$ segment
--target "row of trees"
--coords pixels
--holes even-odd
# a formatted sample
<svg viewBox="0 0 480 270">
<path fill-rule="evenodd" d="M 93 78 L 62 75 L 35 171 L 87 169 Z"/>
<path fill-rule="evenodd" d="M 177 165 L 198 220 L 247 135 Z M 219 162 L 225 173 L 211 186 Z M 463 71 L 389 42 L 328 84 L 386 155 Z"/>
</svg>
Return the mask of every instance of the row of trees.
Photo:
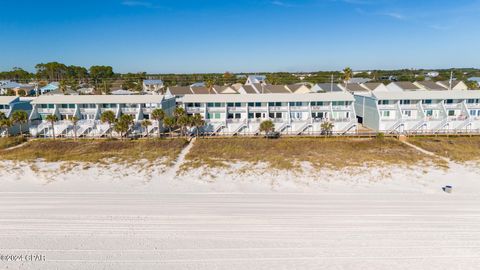
<svg viewBox="0 0 480 270">
<path fill-rule="evenodd" d="M 260 132 L 265 132 L 265 134 L 269 134 L 267 133 L 272 132 L 275 130 L 275 125 L 272 120 L 268 120 L 261 122 L 259 129 Z M 323 122 L 321 125 L 321 133 L 325 135 L 331 135 L 333 131 L 334 125 L 333 123 L 329 122 Z"/>
<path fill-rule="evenodd" d="M 6 131 L 7 138 L 9 135 L 9 130 L 15 125 L 19 125 L 20 130 L 20 134 L 23 135 L 23 129 L 24 125 L 28 122 L 28 116 L 27 112 L 19 110 L 19 111 L 12 112 L 14 113 L 8 118 L 3 112 L 0 112 L 0 127 L 1 129 Z"/>
</svg>

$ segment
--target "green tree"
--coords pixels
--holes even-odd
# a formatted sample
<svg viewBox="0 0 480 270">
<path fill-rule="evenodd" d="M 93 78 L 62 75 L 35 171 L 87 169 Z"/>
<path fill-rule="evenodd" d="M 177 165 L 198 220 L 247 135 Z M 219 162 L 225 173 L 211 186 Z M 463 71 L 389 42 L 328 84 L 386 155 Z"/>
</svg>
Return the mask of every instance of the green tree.
<svg viewBox="0 0 480 270">
<path fill-rule="evenodd" d="M 328 121 L 321 123 L 321 133 L 325 135 L 331 135 L 334 127 L 334 124 Z"/>
<path fill-rule="evenodd" d="M 183 114 L 177 118 L 177 124 L 180 128 L 180 130 L 181 136 L 186 135 L 186 132 L 187 126 L 188 128 L 191 123 L 191 120 L 189 116 L 185 114 Z"/>
<path fill-rule="evenodd" d="M 347 91 L 348 89 L 348 83 L 351 79 L 353 75 L 352 69 L 350 67 L 346 67 L 343 71 L 344 75 L 345 87 Z"/>
<path fill-rule="evenodd" d="M 52 129 L 52 133 L 54 141 L 56 139 L 55 134 L 55 122 L 59 121 L 58 120 L 57 116 L 52 114 L 50 116 L 49 114 L 46 118 L 47 121 L 50 122 Z"/>
<path fill-rule="evenodd" d="M 103 123 L 108 123 L 109 128 L 110 138 L 112 135 L 112 124 L 115 122 L 116 118 L 114 112 L 110 110 L 106 110 L 101 114 L 100 121 Z"/>
<path fill-rule="evenodd" d="M 184 109 L 185 108 L 178 107 L 176 108 L 175 109 L 173 113 L 174 117 L 178 119 L 180 117 L 184 115 L 186 115 L 186 113 Z"/>
<path fill-rule="evenodd" d="M 275 125 L 274 125 L 273 121 L 269 120 L 264 120 L 266 121 L 261 122 L 259 130 L 261 132 L 265 132 L 266 135 L 268 133 L 274 131 L 274 129 Z"/>
<path fill-rule="evenodd" d="M 28 121 L 28 113 L 22 110 L 17 110 L 19 111 L 15 111 L 12 115 L 12 120 L 13 124 L 18 124 L 20 129 L 20 134 L 23 135 L 23 125 L 27 123 Z"/>
<path fill-rule="evenodd" d="M 128 132 L 131 128 L 134 122 L 134 119 L 132 115 L 124 114 L 115 122 L 114 128 L 116 132 L 120 133 L 121 138 L 128 136 Z"/>
<path fill-rule="evenodd" d="M 153 110 L 151 115 L 152 119 L 157 121 L 158 127 L 157 134 L 158 132 L 158 136 L 160 139 L 160 123 L 165 117 L 165 113 L 163 109 L 158 108 Z"/>
<path fill-rule="evenodd" d="M 11 119 L 7 118 L 0 120 L 0 127 L 4 129 L 5 129 L 6 133 L 6 136 L 9 137 L 9 131 L 10 129 L 13 125 L 13 123 Z"/>
<path fill-rule="evenodd" d="M 7 118 L 5 114 L 6 113 L 4 113 L 0 111 L 0 120 L 6 119 Z"/>
<path fill-rule="evenodd" d="M 172 137 L 172 130 L 176 123 L 176 121 L 174 117 L 168 117 L 168 116 L 163 119 L 163 124 L 169 131 L 170 137 Z"/>
<path fill-rule="evenodd" d="M 77 126 L 79 119 L 78 117 L 74 116 L 71 118 L 70 119 L 71 123 L 73 124 L 74 136 L 74 140 L 78 139 L 77 138 Z"/>
<path fill-rule="evenodd" d="M 205 122 L 203 118 L 200 114 L 195 114 L 197 115 L 192 116 L 191 121 L 192 127 L 193 125 L 196 129 L 196 134 L 197 138 L 199 136 L 199 132 L 200 128 L 204 126 L 205 124 Z"/>
<path fill-rule="evenodd" d="M 146 133 L 146 136 L 148 139 L 149 135 L 148 127 L 152 125 L 152 122 L 147 119 L 146 119 L 142 121 L 141 126 L 145 129 Z"/>
</svg>

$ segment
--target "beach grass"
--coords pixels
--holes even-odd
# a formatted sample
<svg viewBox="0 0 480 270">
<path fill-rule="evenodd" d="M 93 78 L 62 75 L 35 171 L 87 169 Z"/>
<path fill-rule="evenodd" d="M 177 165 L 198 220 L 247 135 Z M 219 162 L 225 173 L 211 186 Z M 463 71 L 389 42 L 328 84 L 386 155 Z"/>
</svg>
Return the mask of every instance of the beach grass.
<svg viewBox="0 0 480 270">
<path fill-rule="evenodd" d="M 408 139 L 409 142 L 428 151 L 432 152 L 440 156 L 446 157 L 452 160 L 460 162 L 471 161 L 480 161 L 480 136 L 474 136 L 470 137 L 466 136 L 451 136 L 447 137 L 444 137 L 413 137 Z"/>
<path fill-rule="evenodd" d="M 260 138 L 220 138 L 216 139 L 198 139 L 186 158 L 184 169 L 203 167 L 225 167 L 235 162 L 246 162 L 254 164 L 265 162 L 272 168 L 281 169 L 298 169 L 298 162 L 308 162 L 315 167 L 340 169 L 347 167 L 359 167 L 367 165 L 417 165 L 427 162 L 441 162 L 441 161 L 421 153 L 394 139 L 390 138 L 377 139 L 331 138 L 283 138 L 275 140 Z"/>
<path fill-rule="evenodd" d="M 17 136 L 15 137 L 4 137 L 0 138 L 0 150 L 3 149 L 5 149 L 19 145 L 27 141 L 27 140 L 25 137 L 21 136 Z"/>
<path fill-rule="evenodd" d="M 68 139 L 49 140 L 41 139 L 39 140 L 33 140 L 21 147 L 10 150 L 0 150 L 0 158 L 5 160 L 26 161 L 31 161 L 39 159 L 49 162 L 65 161 L 97 163 L 103 163 L 107 160 L 125 162 L 135 162 L 141 160 L 145 160 L 152 162 L 162 159 L 169 165 L 175 160 L 181 151 L 188 143 L 186 139 L 160 139 L 138 140 L 117 140 L 83 139 L 75 141 Z"/>
</svg>

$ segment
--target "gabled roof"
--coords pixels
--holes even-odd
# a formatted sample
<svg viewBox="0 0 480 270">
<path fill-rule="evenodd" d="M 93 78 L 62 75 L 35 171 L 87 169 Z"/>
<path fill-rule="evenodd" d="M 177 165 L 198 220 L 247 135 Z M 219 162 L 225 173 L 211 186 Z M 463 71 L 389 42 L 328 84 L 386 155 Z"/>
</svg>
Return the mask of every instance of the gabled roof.
<svg viewBox="0 0 480 270">
<path fill-rule="evenodd" d="M 213 86 L 214 93 L 215 92 L 219 94 L 238 94 L 238 91 L 233 88 L 229 86 L 221 86 L 215 85 L 217 86 Z"/>
<path fill-rule="evenodd" d="M 33 100 L 31 104 L 99 104 L 118 103 L 123 104 L 136 103 L 140 104 L 147 103 L 161 103 L 164 99 L 164 95 L 42 95 Z"/>
<path fill-rule="evenodd" d="M 310 90 L 317 92 L 340 92 L 344 91 L 336 84 L 326 83 L 321 83 L 314 85 L 314 87 Z"/>
<path fill-rule="evenodd" d="M 394 84 L 401 88 L 401 89 L 406 90 L 420 90 L 420 88 L 411 82 L 407 81 L 401 81 L 399 82 L 392 82 L 392 84 Z"/>
<path fill-rule="evenodd" d="M 168 86 L 168 91 L 169 91 L 171 95 L 177 95 L 177 96 L 189 94 L 193 94 L 193 93 L 190 88 L 190 86 L 170 86 L 169 88 Z"/>
<path fill-rule="evenodd" d="M 349 83 L 347 84 L 341 84 L 341 86 L 345 89 L 349 91 L 358 92 L 362 92 L 369 91 L 363 87 L 359 84 L 355 83 Z"/>
<path fill-rule="evenodd" d="M 450 88 L 450 81 L 438 81 L 437 84 L 439 84 L 443 86 L 448 89 Z M 459 84 L 464 82 L 461 81 L 455 80 L 454 80 L 453 79 L 451 87 L 454 88 Z"/>
<path fill-rule="evenodd" d="M 211 89 L 210 91 L 207 87 L 191 87 L 192 92 L 195 94 L 216 94 L 215 90 Z"/>
<path fill-rule="evenodd" d="M 417 81 L 416 84 L 417 84 L 421 87 L 428 90 L 447 90 L 447 88 L 436 83 L 432 81 Z"/>
<path fill-rule="evenodd" d="M 263 93 L 267 94 L 268 93 L 276 94 L 277 93 L 292 93 L 283 85 L 264 85 L 263 88 Z"/>
<path fill-rule="evenodd" d="M 369 90 L 372 91 L 379 87 L 381 84 L 382 86 L 382 83 L 374 82 L 367 82 L 369 83 L 364 83 L 363 86 Z"/>
<path fill-rule="evenodd" d="M 380 100 L 397 100 L 408 99 L 412 100 L 435 99 L 473 99 L 480 98 L 480 90 L 468 90 L 446 91 L 439 91 L 426 90 L 422 91 L 374 91 L 373 96 Z"/>
<path fill-rule="evenodd" d="M 195 103 L 196 102 L 298 102 L 321 101 L 354 101 L 353 95 L 347 92 L 344 91 L 340 92 L 315 93 L 305 94 L 270 94 L 248 95 L 231 95 L 227 94 L 207 95 L 185 95 L 183 98 L 183 102 Z"/>
<path fill-rule="evenodd" d="M 248 94 L 257 94 L 257 93 L 253 87 L 249 85 L 244 85 L 243 87 L 244 91 Z"/>
</svg>

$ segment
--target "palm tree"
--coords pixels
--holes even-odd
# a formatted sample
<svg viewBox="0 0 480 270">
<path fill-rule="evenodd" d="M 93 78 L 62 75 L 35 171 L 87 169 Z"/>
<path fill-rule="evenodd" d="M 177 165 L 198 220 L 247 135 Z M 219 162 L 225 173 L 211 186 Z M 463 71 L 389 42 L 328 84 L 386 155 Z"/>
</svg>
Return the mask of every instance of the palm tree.
<svg viewBox="0 0 480 270">
<path fill-rule="evenodd" d="M 52 114 L 53 115 L 48 115 L 46 118 L 47 121 L 51 123 L 52 129 L 52 133 L 54 141 L 55 139 L 55 132 L 54 128 L 55 126 L 55 122 L 59 120 L 58 119 L 57 116 Z"/>
<path fill-rule="evenodd" d="M 74 140 L 78 139 L 77 138 L 77 124 L 79 120 L 79 118 L 75 116 L 71 117 L 73 118 L 70 118 L 71 123 L 73 124 L 74 136 Z"/>
<path fill-rule="evenodd" d="M 186 135 L 185 129 L 190 125 L 191 121 L 189 116 L 185 114 L 183 115 L 181 115 L 177 120 L 177 124 L 180 128 L 181 136 Z"/>
<path fill-rule="evenodd" d="M 9 137 L 9 130 L 13 125 L 13 121 L 11 119 L 5 118 L 6 119 L 1 119 L 0 122 L 0 127 L 6 130 L 6 136 Z"/>
<path fill-rule="evenodd" d="M 12 120 L 13 124 L 19 124 L 20 131 L 20 135 L 23 136 L 23 130 L 22 128 L 24 123 L 25 125 L 28 121 L 28 115 L 25 111 L 19 110 L 20 111 L 15 111 L 12 115 Z"/>
<path fill-rule="evenodd" d="M 209 94 L 211 94 L 211 92 L 215 83 L 213 79 L 208 79 L 205 81 L 205 85 L 207 89 Z"/>
<path fill-rule="evenodd" d="M 141 125 L 144 129 L 145 127 L 146 134 L 147 139 L 149 136 L 149 132 L 148 127 L 152 125 L 152 122 L 147 119 L 146 119 L 142 121 Z"/>
<path fill-rule="evenodd" d="M 185 115 L 186 113 L 184 108 L 178 107 L 176 108 L 175 109 L 173 113 L 174 117 L 178 119 L 181 116 Z"/>
<path fill-rule="evenodd" d="M 0 111 L 0 120 L 6 119 L 7 118 L 5 114 L 6 113 L 4 113 Z"/>
<path fill-rule="evenodd" d="M 117 133 L 120 133 L 121 138 L 123 139 L 124 135 L 127 136 L 132 124 L 134 123 L 134 119 L 132 115 L 124 114 L 126 115 L 122 115 L 115 123 L 114 128 Z"/>
<path fill-rule="evenodd" d="M 274 125 L 273 121 L 269 120 L 268 120 L 261 122 L 259 130 L 261 132 L 265 132 L 265 134 L 274 130 Z"/>
<path fill-rule="evenodd" d="M 175 118 L 171 117 L 168 117 L 168 116 L 163 119 L 163 125 L 168 128 L 170 136 L 171 138 L 172 136 L 172 129 L 175 125 L 176 123 Z"/>
<path fill-rule="evenodd" d="M 194 126 L 196 129 L 196 137 L 200 136 L 199 135 L 199 129 L 205 125 L 205 121 L 204 120 L 200 114 L 197 114 L 193 116 L 191 120 L 192 126 Z"/>
<path fill-rule="evenodd" d="M 158 131 L 157 129 L 159 139 L 160 137 L 160 122 L 165 118 L 165 114 L 164 110 L 158 108 L 154 110 L 153 110 L 151 115 L 152 119 L 156 120 L 158 125 Z"/>
<path fill-rule="evenodd" d="M 109 127 L 110 138 L 112 135 L 112 124 L 115 123 L 116 118 L 114 112 L 110 110 L 106 110 L 101 114 L 100 121 L 103 123 L 108 123 Z"/>
<path fill-rule="evenodd" d="M 345 88 L 348 92 L 348 83 L 352 77 L 352 75 L 353 73 L 351 68 L 350 67 L 346 67 L 343 71 L 344 72 Z"/>
<path fill-rule="evenodd" d="M 328 121 L 321 123 L 321 133 L 325 135 L 331 135 L 334 127 L 334 124 Z"/>
</svg>

